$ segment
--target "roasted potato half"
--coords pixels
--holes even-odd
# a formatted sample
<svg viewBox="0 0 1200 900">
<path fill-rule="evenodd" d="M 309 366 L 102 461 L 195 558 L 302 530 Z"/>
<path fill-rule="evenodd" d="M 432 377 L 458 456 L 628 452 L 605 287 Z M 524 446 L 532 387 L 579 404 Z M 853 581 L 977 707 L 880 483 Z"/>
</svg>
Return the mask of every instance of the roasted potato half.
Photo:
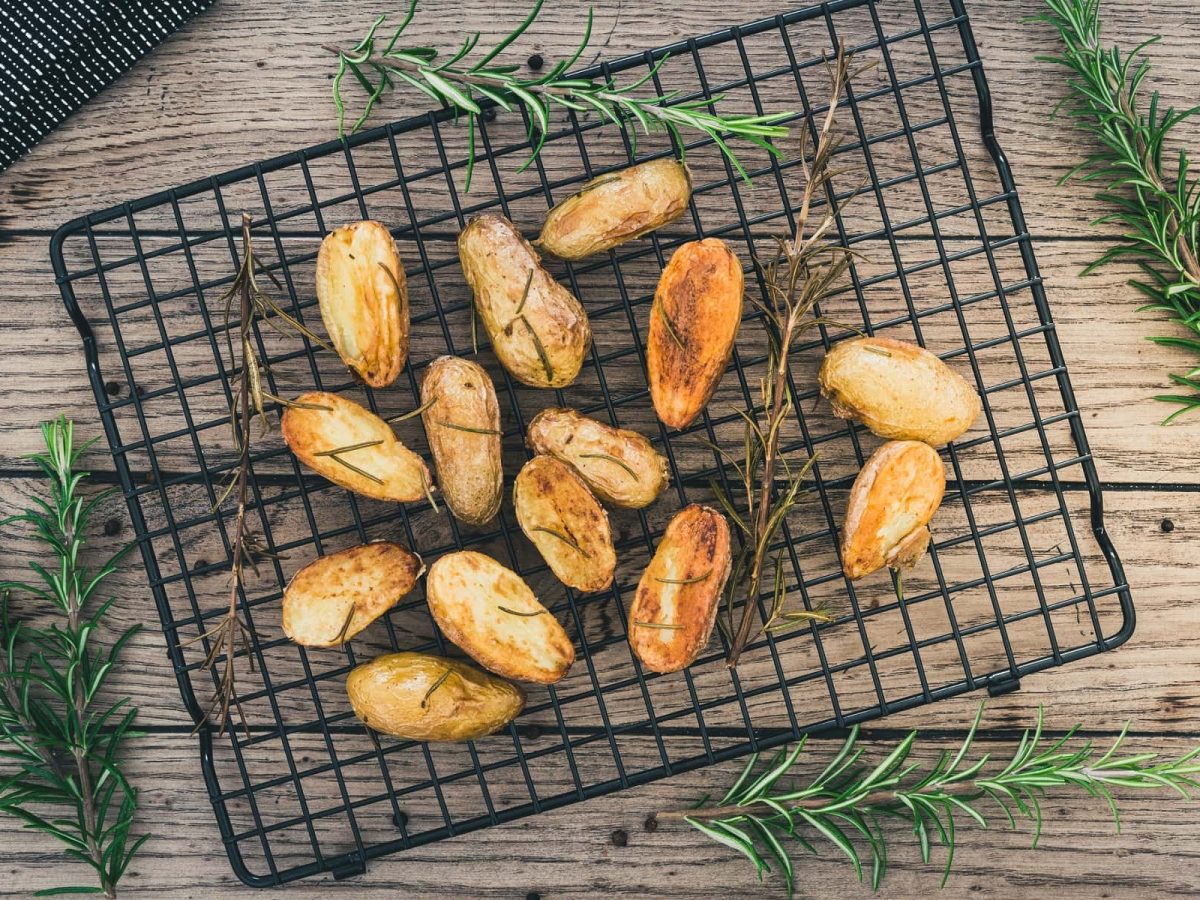
<svg viewBox="0 0 1200 900">
<path fill-rule="evenodd" d="M 672 518 L 649 564 L 642 575 L 629 613 L 628 632 L 631 647 L 645 668 L 660 673 L 674 672 L 691 664 L 709 641 L 725 584 L 730 574 L 732 563 L 730 532 L 726 519 L 721 513 L 708 507 L 693 504 L 684 508 Z"/>
<path fill-rule="evenodd" d="M 684 244 L 673 254 L 659 281 L 651 313 L 647 343 L 647 367 L 651 397 L 658 417 L 671 428 L 684 428 L 693 422 L 710 400 L 725 371 L 731 357 L 742 314 L 744 278 L 741 262 L 722 240 L 711 238 Z"/>
<path fill-rule="evenodd" d="M 837 416 L 861 422 L 877 435 L 888 439 L 921 441 L 936 446 L 944 445 L 965 433 L 982 410 L 979 397 L 970 384 L 934 354 L 914 344 L 893 339 L 869 337 L 842 342 L 834 346 L 826 356 L 819 371 L 820 391 L 830 401 Z"/>
<path fill-rule="evenodd" d="M 327 235 L 321 243 L 316 263 L 316 289 L 322 318 L 333 345 L 345 364 L 373 388 L 385 387 L 397 379 L 407 359 L 410 321 L 406 275 L 395 243 L 386 227 L 375 221 L 360 221 L 339 228 Z"/>
<path fill-rule="evenodd" d="M 944 497 L 946 478 L 944 465 L 937 451 L 922 441 L 893 441 L 883 445 L 874 453 L 857 477 L 850 493 L 841 545 L 843 571 L 848 578 L 856 580 L 883 568 L 903 569 L 913 566 L 925 553 L 931 538 L 928 525 Z"/>
<path fill-rule="evenodd" d="M 659 496 L 669 482 L 668 462 L 664 456 L 655 450 L 649 439 L 634 431 L 618 428 L 571 409 L 549 408 L 537 414 L 528 427 L 526 443 L 536 453 L 550 455 L 571 465 L 600 499 L 615 506 L 637 509 L 647 506 Z"/>
<path fill-rule="evenodd" d="M 465 662 L 423 653 L 401 652 L 382 656 L 354 668 L 346 680 L 346 691 L 355 714 L 365 725 L 379 732 L 410 740 L 433 742 L 456 742 L 474 740 L 498 731 L 514 719 L 524 707 L 525 697 L 521 688 Z"/>
<path fill-rule="evenodd" d="M 282 602 L 282 624 L 285 634 L 296 643 L 310 647 L 334 647 L 346 643 L 389 610 L 414 587 L 424 568 L 420 558 L 400 545 L 389 541 L 379 541 L 348 548 L 314 560 L 294 575 L 285 590 Z"/>
<path fill-rule="evenodd" d="M 551 613 L 544 607 L 521 577 L 495 560 L 479 552 L 459 551 L 440 557 L 430 569 L 426 583 L 428 604 L 435 621 L 448 638 L 486 668 L 498 674 L 517 680 L 549 684 L 561 680 L 575 660 L 575 650 L 565 631 Z"/>
<path fill-rule="evenodd" d="M 426 371 L 421 384 L 422 417 L 436 469 L 439 485 L 447 504 L 458 520 L 479 526 L 489 521 L 497 514 L 502 500 L 503 480 L 499 405 L 491 378 L 481 366 L 466 359 L 444 356 L 434 359 Z"/>
<path fill-rule="evenodd" d="M 577 376 L 593 338 L 587 316 L 579 301 L 541 266 L 539 255 L 511 222 L 497 215 L 482 215 L 471 220 L 458 237 L 458 250 L 463 271 L 474 295 L 476 311 L 491 340 L 496 356 L 513 377 L 531 387 L 558 388 L 571 384 Z"/>
<path fill-rule="evenodd" d="M 655 230 L 677 219 L 686 211 L 692 190 L 690 173 L 685 165 L 673 159 L 657 159 L 591 179 L 577 192 L 555 206 L 548 215 L 537 243 L 540 248 L 562 259 L 576 260 L 605 251 Z"/>
<path fill-rule="evenodd" d="M 516 477 L 513 488 L 513 503 L 518 522 L 523 532 L 533 543 L 559 580 L 570 587 L 586 592 L 601 590 L 611 585 L 616 562 L 608 515 L 578 473 L 569 465 L 551 456 L 539 454 L 525 464 Z"/>
<path fill-rule="evenodd" d="M 402 444 L 385 421 L 357 403 L 328 392 L 312 392 L 301 395 L 282 417 L 282 434 L 289 448 L 307 466 L 334 483 L 367 497 L 402 502 L 413 502 L 428 496 L 433 486 L 429 471 L 422 458 Z"/>
</svg>

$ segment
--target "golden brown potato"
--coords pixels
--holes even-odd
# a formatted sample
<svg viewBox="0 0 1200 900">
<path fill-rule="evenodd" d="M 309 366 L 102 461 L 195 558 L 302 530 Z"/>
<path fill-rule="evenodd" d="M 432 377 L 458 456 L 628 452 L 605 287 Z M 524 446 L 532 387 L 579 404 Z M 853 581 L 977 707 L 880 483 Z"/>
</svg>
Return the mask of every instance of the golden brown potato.
<svg viewBox="0 0 1200 900">
<path fill-rule="evenodd" d="M 285 590 L 282 602 L 282 626 L 286 635 L 298 644 L 310 647 L 333 647 L 346 643 L 398 603 L 401 598 L 412 590 L 424 568 L 420 558 L 397 543 L 386 541 L 378 541 L 345 549 L 314 560 L 294 575 Z"/>
<path fill-rule="evenodd" d="M 417 501 L 429 495 L 433 486 L 429 471 L 422 458 L 402 444 L 385 421 L 357 403 L 328 392 L 309 392 L 300 397 L 283 413 L 282 434 L 289 448 L 304 464 L 334 483 L 367 497 L 402 502 Z"/>
<path fill-rule="evenodd" d="M 721 379 L 731 357 L 742 314 L 744 279 L 741 263 L 722 240 L 711 238 L 682 245 L 674 254 L 660 277 L 651 314 L 647 343 L 647 366 L 651 400 L 660 419 L 671 428 L 683 428 L 691 424 L 706 406 Z"/>
<path fill-rule="evenodd" d="M 944 445 L 962 435 L 979 415 L 981 408 L 979 396 L 965 380 L 934 354 L 914 344 L 887 338 L 861 338 L 836 344 L 824 359 L 819 374 L 821 393 L 830 401 L 837 416 L 861 422 L 877 435 L 888 439 L 921 441 L 936 446 Z"/>
<path fill-rule="evenodd" d="M 668 462 L 643 435 L 630 430 L 620 429 L 571 409 L 547 408 L 534 417 L 528 428 L 526 442 L 535 453 L 551 455 L 573 466 L 594 493 L 605 502 L 624 508 L 642 508 L 652 503 L 667 486 L 669 479 Z"/>
<path fill-rule="evenodd" d="M 893 441 L 883 445 L 874 453 L 857 477 L 850 493 L 841 546 L 843 570 L 848 579 L 857 580 L 886 566 L 895 569 L 912 567 L 926 551 L 931 537 L 928 525 L 943 499 L 946 479 L 944 466 L 936 450 L 921 441 Z"/>
<path fill-rule="evenodd" d="M 565 631 L 554 617 L 539 601 L 521 577 L 490 557 L 474 551 L 459 551 L 440 557 L 430 569 L 426 584 L 427 598 L 433 618 L 448 638 L 486 668 L 498 674 L 518 680 L 549 684 L 560 680 L 575 660 L 575 650 Z"/>
<path fill-rule="evenodd" d="M 431 363 L 421 382 L 422 417 L 435 465 L 439 484 L 447 504 L 458 519 L 469 524 L 480 525 L 490 521 L 498 511 L 502 500 L 503 480 L 499 405 L 491 379 L 485 370 L 473 361 L 443 355 Z"/>
<path fill-rule="evenodd" d="M 586 183 L 579 191 L 558 204 L 549 213 L 537 243 L 540 248 L 562 259 L 575 260 L 606 251 L 625 242 L 642 236 L 678 219 L 687 209 L 692 189 L 690 173 L 685 165 L 673 159 L 658 159 L 632 166 L 620 171 L 600 176 Z"/>
<path fill-rule="evenodd" d="M 586 592 L 599 591 L 611 585 L 616 562 L 608 515 L 577 472 L 569 465 L 551 456 L 539 455 L 527 462 L 517 475 L 513 488 L 513 503 L 518 522 L 523 532 L 533 543 L 559 580 L 570 587 Z"/>
<path fill-rule="evenodd" d="M 579 301 L 541 266 L 539 256 L 510 221 L 495 215 L 482 215 L 471 220 L 458 237 L 458 251 L 465 277 L 473 292 L 476 311 L 491 340 L 497 357 L 512 377 L 532 387 L 553 388 L 568 386 L 577 376 L 592 340 L 588 318 Z"/>
<path fill-rule="evenodd" d="M 337 229 L 323 238 L 317 258 L 315 283 L 322 318 L 333 345 L 345 364 L 373 388 L 385 387 L 396 380 L 407 359 L 410 321 L 406 277 L 396 245 L 386 227 L 375 221 L 359 221 Z"/>
<path fill-rule="evenodd" d="M 352 670 L 346 681 L 346 689 L 353 711 L 363 723 L 378 732 L 416 741 L 469 741 L 496 732 L 513 720 L 523 709 L 525 698 L 521 688 L 464 662 L 422 653 L 402 652 L 381 656 Z"/>
<path fill-rule="evenodd" d="M 692 503 L 673 517 L 640 581 L 629 612 L 628 633 L 631 647 L 645 668 L 662 673 L 677 671 L 691 664 L 709 641 L 725 584 L 730 574 L 732 562 L 729 528 L 725 516 L 713 509 Z"/>
</svg>

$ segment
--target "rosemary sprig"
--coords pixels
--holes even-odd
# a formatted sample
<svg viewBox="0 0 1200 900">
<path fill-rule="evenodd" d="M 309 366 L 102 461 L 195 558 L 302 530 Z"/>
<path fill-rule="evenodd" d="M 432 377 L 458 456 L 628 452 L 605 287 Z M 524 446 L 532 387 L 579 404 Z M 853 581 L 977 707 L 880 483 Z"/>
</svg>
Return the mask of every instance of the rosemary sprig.
<svg viewBox="0 0 1200 900">
<path fill-rule="evenodd" d="M 1156 90 L 1144 105 L 1142 88 L 1151 68 L 1143 50 L 1161 39 L 1157 35 L 1124 54 L 1119 47 L 1101 47 L 1100 0 L 1045 0 L 1047 9 L 1035 19 L 1055 28 L 1063 45 L 1060 55 L 1038 57 L 1069 69 L 1068 113 L 1076 126 L 1094 137 L 1100 148 L 1060 180 L 1062 184 L 1076 176 L 1084 183 L 1100 185 L 1094 197 L 1114 209 L 1091 224 L 1116 224 L 1124 229 L 1123 242 L 1109 249 L 1083 271 L 1085 275 L 1114 260 L 1131 260 L 1143 274 L 1129 283 L 1150 301 L 1141 309 L 1161 312 L 1188 334 L 1154 337 L 1150 341 L 1192 352 L 1200 359 L 1200 182 L 1191 176 L 1191 158 L 1184 148 L 1170 161 L 1166 147 L 1177 127 L 1200 109 L 1164 107 Z M 1159 395 L 1155 399 L 1181 407 L 1163 421 L 1168 425 L 1186 412 L 1200 410 L 1200 369 L 1200 364 L 1184 374 L 1170 373 L 1170 380 L 1185 393 Z"/>
<path fill-rule="evenodd" d="M 77 489 L 89 473 L 77 471 L 78 461 L 91 442 L 75 447 L 72 423 L 62 416 L 41 426 L 46 452 L 32 457 L 49 481 L 49 497 L 33 499 L 35 506 L 0 522 L 1 527 L 20 522 L 33 526 L 35 537 L 56 558 L 51 566 L 30 561 L 34 581 L 0 583 L 0 760 L 0 810 L 21 819 L 26 827 L 52 836 L 64 845 L 67 855 L 92 867 L 98 880 L 95 886 L 66 887 L 42 893 L 98 893 L 115 898 L 117 883 L 149 835 L 132 836 L 139 796 L 120 767 L 120 757 L 138 711 L 127 697 L 109 705 L 99 699 L 124 645 L 139 629 L 138 624 L 120 633 L 109 647 L 97 646 L 96 633 L 116 598 L 95 605 L 98 591 L 129 547 L 118 551 L 93 572 L 81 560 L 94 510 L 110 491 L 85 501 Z M 50 605 L 65 621 L 41 629 L 14 617 L 9 594 L 14 591 Z"/>
<path fill-rule="evenodd" d="M 894 818 L 907 823 L 918 839 L 923 862 L 929 864 L 936 844 L 947 851 L 942 883 L 949 877 L 957 842 L 956 827 L 967 819 L 987 829 L 984 812 L 995 806 L 1013 830 L 1019 818 L 1033 822 L 1035 848 L 1042 829 L 1042 805 L 1047 789 L 1074 788 L 1106 801 L 1119 833 L 1121 821 L 1112 788 L 1169 789 L 1190 800 L 1192 790 L 1200 789 L 1200 746 L 1174 760 L 1160 761 L 1153 752 L 1119 756 L 1129 725 L 1104 753 L 1089 740 L 1072 744 L 1078 725 L 1059 738 L 1043 738 L 1043 708 L 1039 707 L 1034 728 L 1025 730 L 1010 760 L 999 766 L 987 752 L 972 763 L 968 759 L 984 709 L 982 704 L 961 747 L 953 754 L 943 752 L 928 770 L 909 760 L 919 733 L 913 730 L 877 765 L 864 760 L 855 725 L 843 747 L 818 775 L 802 787 L 795 769 L 807 741 L 781 750 L 763 770 L 755 753 L 728 793 L 715 805 L 657 814 L 659 820 L 682 819 L 708 837 L 745 855 L 755 866 L 759 876 L 777 866 L 792 897 L 795 885 L 795 865 L 788 839 L 810 853 L 817 852 L 808 838 L 819 837 L 833 843 L 850 861 L 861 882 L 868 867 L 871 887 L 878 890 L 888 867 L 887 835 L 881 823 Z"/>
<path fill-rule="evenodd" d="M 796 340 L 808 330 L 830 322 L 814 314 L 820 303 L 836 290 L 852 259 L 852 252 L 830 241 L 839 210 L 832 202 L 813 223 L 813 202 L 836 174 L 831 165 L 840 141 L 834 131 L 838 104 L 848 82 L 866 67 L 851 70 L 851 58 L 841 47 L 830 66 L 830 103 L 810 159 L 808 130 L 801 130 L 804 188 L 794 236 L 778 239 L 775 259 L 759 265 L 766 289 L 766 299 L 751 298 L 760 311 L 769 342 L 767 372 L 761 382 L 761 404 L 766 424 L 760 425 L 753 410 L 740 411 L 744 422 L 744 458 L 740 463 L 724 450 L 716 450 L 734 469 L 746 514 L 739 513 L 737 503 L 715 480 L 711 486 L 722 507 L 742 533 L 742 547 L 728 585 L 722 627 L 730 644 L 727 661 L 730 668 L 736 667 L 742 651 L 753 638 L 781 621 L 787 592 L 778 558 L 771 616 L 756 630 L 755 606 L 762 593 L 764 569 L 776 536 L 797 501 L 815 456 L 796 466 L 779 451 L 780 435 L 795 406 L 790 385 L 790 352 Z M 743 599 L 739 618 L 735 608 L 738 597 Z"/>
<path fill-rule="evenodd" d="M 377 18 L 363 39 L 351 49 L 326 46 L 339 60 L 333 83 L 333 96 L 338 115 L 339 135 L 346 135 L 347 112 L 342 83 L 349 73 L 367 95 L 361 112 L 347 130 L 352 133 L 361 128 L 387 91 L 405 85 L 466 117 L 468 140 L 466 185 L 469 190 L 476 155 L 475 127 L 485 101 L 511 112 L 519 104 L 528 112 L 528 139 L 532 148 L 527 167 L 540 151 L 549 131 L 554 108 L 575 113 L 595 113 L 619 126 L 628 121 L 648 134 L 656 129 L 668 132 L 682 156 L 685 144 L 680 130 L 687 129 L 707 134 L 747 181 L 749 176 L 726 140 L 730 136 L 741 138 L 779 156 L 770 140 L 786 137 L 789 128 L 780 124 L 794 115 L 789 112 L 748 115 L 719 115 L 711 109 L 723 96 L 680 101 L 680 92 L 642 94 L 634 93 L 651 81 L 669 58 L 663 55 L 647 73 L 621 87 L 611 80 L 574 77 L 568 74 L 585 52 L 591 38 L 593 15 L 590 9 L 583 36 L 575 52 L 551 65 L 543 76 L 520 78 L 517 65 L 497 62 L 497 57 L 533 25 L 545 0 L 536 0 L 527 18 L 493 48 L 474 56 L 481 34 L 468 33 L 456 51 L 443 59 L 436 48 L 397 46 L 416 13 L 418 0 L 412 0 L 401 24 L 389 36 L 377 36 L 387 16 Z M 629 129 L 636 150 L 636 127 Z"/>
</svg>

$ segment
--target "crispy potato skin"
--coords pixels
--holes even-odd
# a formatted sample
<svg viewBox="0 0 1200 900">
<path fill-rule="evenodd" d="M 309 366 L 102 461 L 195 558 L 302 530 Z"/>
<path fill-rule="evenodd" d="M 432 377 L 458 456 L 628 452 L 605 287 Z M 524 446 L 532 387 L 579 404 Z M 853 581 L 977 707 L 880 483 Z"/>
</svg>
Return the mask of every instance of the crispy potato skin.
<svg viewBox="0 0 1200 900">
<path fill-rule="evenodd" d="M 513 503 L 519 525 L 561 582 L 577 590 L 587 592 L 599 591 L 611 585 L 617 561 L 607 514 L 578 473 L 569 465 L 551 456 L 539 455 L 527 462 L 514 480 Z"/>
<path fill-rule="evenodd" d="M 455 742 L 473 740 L 498 731 L 515 718 L 524 707 L 525 697 L 521 688 L 464 662 L 423 653 L 403 652 L 381 656 L 352 670 L 346 681 L 347 694 L 354 712 L 363 723 L 376 731 L 411 740 L 434 742 Z M 449 675 L 438 686 L 437 681 L 449 671 Z"/>
<path fill-rule="evenodd" d="M 874 453 L 857 477 L 850 493 L 841 546 L 843 570 L 848 579 L 857 580 L 884 567 L 899 569 L 911 567 L 924 555 L 931 537 L 928 524 L 943 500 L 946 478 L 944 465 L 936 450 L 925 443 L 914 441 L 893 441 L 883 445 Z"/>
<path fill-rule="evenodd" d="M 556 205 L 548 215 L 537 244 L 541 249 L 562 259 L 576 260 L 605 251 L 657 229 L 677 219 L 686 211 L 692 190 L 691 176 L 685 165 L 673 159 L 658 159 L 632 166 L 620 171 L 600 176 L 584 184 L 578 192 Z"/>
<path fill-rule="evenodd" d="M 575 650 L 565 631 L 554 617 L 540 602 L 520 576 L 488 556 L 472 551 L 460 551 L 441 556 L 430 569 L 426 584 L 427 599 L 434 619 L 449 639 L 487 669 L 516 680 L 548 684 L 561 680 L 575 660 Z"/>
<path fill-rule="evenodd" d="M 830 401 L 837 416 L 861 422 L 877 435 L 892 440 L 918 440 L 936 446 L 944 445 L 965 433 L 981 411 L 980 397 L 967 382 L 934 354 L 914 344 L 887 338 L 861 338 L 840 343 L 833 347 L 824 359 L 819 374 L 820 392 Z"/>
<path fill-rule="evenodd" d="M 425 567 L 419 557 L 397 543 L 385 540 L 348 548 L 314 560 L 294 575 L 285 590 L 282 602 L 282 624 L 285 634 L 296 643 L 310 647 L 335 647 L 349 641 L 391 608 L 414 587 Z"/>
<path fill-rule="evenodd" d="M 471 220 L 458 237 L 458 252 L 465 277 L 473 292 L 477 312 L 491 340 L 497 357 L 512 376 L 530 387 L 557 388 L 567 386 L 576 379 L 592 339 L 588 317 L 578 300 L 542 267 L 537 253 L 508 220 L 496 215 L 482 215 Z"/>
<path fill-rule="evenodd" d="M 647 341 L 647 367 L 651 397 L 658 417 L 671 428 L 683 428 L 692 423 L 706 406 L 727 368 L 741 321 L 744 287 L 743 269 L 735 254 L 719 239 L 711 238 L 685 244 L 676 250 L 660 278 L 651 315 Z"/>
<path fill-rule="evenodd" d="M 482 525 L 494 518 L 502 503 L 503 481 L 499 406 L 492 380 L 484 369 L 473 361 L 443 355 L 432 362 L 426 371 L 421 384 L 422 418 L 437 472 L 438 482 L 447 504 L 458 519 L 468 524 Z"/>
<path fill-rule="evenodd" d="M 548 408 L 539 413 L 529 424 L 526 439 L 527 446 L 536 453 L 550 455 L 571 465 L 600 499 L 615 506 L 634 509 L 646 507 L 656 499 L 669 483 L 668 462 L 643 435 L 630 430 L 617 428 L 572 409 Z"/>
<path fill-rule="evenodd" d="M 409 307 L 406 277 L 396 245 L 386 227 L 375 221 L 360 221 L 339 228 L 327 235 L 321 243 L 316 264 L 316 289 L 322 318 L 333 345 L 345 364 L 373 388 L 386 387 L 397 379 L 407 359 L 409 338 Z"/>
<path fill-rule="evenodd" d="M 424 498 L 433 485 L 429 471 L 421 457 L 403 445 L 386 422 L 357 403 L 328 392 L 309 392 L 296 399 L 298 403 L 320 408 L 288 407 L 282 418 L 282 434 L 289 448 L 304 464 L 329 480 L 358 494 L 376 499 L 412 502 Z M 337 448 L 357 445 L 378 440 L 382 443 L 346 453 L 343 457 L 356 467 L 378 478 L 383 483 L 377 483 L 337 462 L 333 457 L 317 455 Z"/>
<path fill-rule="evenodd" d="M 673 672 L 689 666 L 708 643 L 715 621 L 722 592 L 731 570 L 732 560 L 729 528 L 725 516 L 711 508 L 692 503 L 673 517 L 640 581 L 629 614 L 628 631 L 631 647 L 644 667 L 659 673 Z M 660 628 L 653 625 L 681 626 L 674 628 Z"/>
</svg>

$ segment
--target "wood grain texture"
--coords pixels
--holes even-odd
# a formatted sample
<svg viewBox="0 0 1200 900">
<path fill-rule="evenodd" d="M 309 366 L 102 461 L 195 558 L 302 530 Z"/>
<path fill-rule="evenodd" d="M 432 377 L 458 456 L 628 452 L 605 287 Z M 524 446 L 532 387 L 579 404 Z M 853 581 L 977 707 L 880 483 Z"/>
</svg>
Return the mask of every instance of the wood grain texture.
<svg viewBox="0 0 1200 900">
<path fill-rule="evenodd" d="M 1107 494 L 1106 519 L 1133 588 L 1140 626 L 1129 646 L 1025 680 L 1021 691 L 991 702 L 985 739 L 990 745 L 1047 703 L 1054 729 L 1081 721 L 1101 736 L 1133 718 L 1141 747 L 1178 754 L 1199 739 L 1193 604 L 1200 590 L 1200 494 L 1153 489 L 1160 484 L 1200 485 L 1193 452 L 1200 419 L 1158 430 L 1164 408 L 1148 399 L 1187 358 L 1143 340 L 1159 326 L 1123 281 L 1132 273 L 1115 267 L 1084 281 L 1076 273 L 1104 247 L 1087 223 L 1100 209 L 1080 185 L 1053 186 L 1086 150 L 1084 142 L 1046 114 L 1064 92 L 1059 74 L 1032 56 L 1053 47 L 1045 30 L 1020 21 L 1039 7 L 1035 0 L 972 0 L 969 11 L 995 97 L 999 137 L 1012 161 L 1064 351 Z M 375 10 L 361 5 L 333 16 L 321 0 L 225 0 L 182 30 L 0 177 L 0 267 L 7 293 L 0 310 L 0 392 L 6 408 L 0 427 L 0 510 L 22 507 L 37 486 L 22 455 L 37 449 L 36 422 L 64 410 L 89 434 L 100 430 L 76 335 L 62 308 L 46 254 L 51 230 L 74 216 L 333 136 L 328 65 L 319 44 L 356 39 Z M 648 812 L 682 805 L 731 780 L 739 766 L 729 763 L 370 863 L 367 875 L 339 884 L 325 877 L 289 889 L 297 897 L 353 892 L 361 896 L 586 897 L 783 896 L 779 884 L 757 887 L 745 861 L 679 827 L 643 828 Z M 1194 805 L 1139 795 L 1124 803 L 1124 835 L 1114 837 L 1101 807 L 1056 793 L 1039 851 L 1027 851 L 1028 836 L 996 831 L 964 833 L 955 875 L 942 896 L 1035 897 L 1050 895 L 1122 897 L 1194 896 L 1200 889 Z M 230 873 L 200 777 L 196 750 L 140 563 L 132 561 L 113 579 L 114 625 L 146 624 L 129 646 L 114 688 L 135 698 L 150 734 L 129 760 L 143 792 L 143 822 L 156 836 L 128 879 L 125 893 L 188 897 L 253 896 Z M 596 47 L 605 59 L 767 13 L 760 2 L 729 0 L 715 20 L 711 4 L 690 0 L 667 5 L 621 0 L 596 9 Z M 1141 0 L 1105 0 L 1109 35 L 1127 47 L 1158 32 L 1166 37 L 1153 51 L 1156 84 L 1169 102 L 1185 106 L 1195 93 L 1192 59 L 1200 45 L 1200 21 L 1183 5 L 1148 12 Z M 64 881 L 60 859 L 44 841 L 0 819 L 6 874 L 0 896 L 21 896 Z M 935 732 L 924 753 L 951 746 L 974 709 L 975 698 L 960 698 L 889 718 L 871 729 L 870 746 L 881 753 L 898 731 L 918 725 Z M 563 0 L 547 7 L 535 35 L 514 50 L 516 60 L 537 49 L 549 58 L 566 51 L 580 29 L 586 2 Z M 937 872 L 919 864 L 915 839 L 898 832 L 887 896 L 921 896 L 937 885 Z M 831 852 L 802 866 L 802 897 L 869 897 Z M 463 13 L 457 4 L 428 0 L 413 39 L 445 47 L 461 36 Z M 497 0 L 469 24 L 494 38 L 516 23 L 527 8 L 523 0 Z M 209 535 L 181 545 L 189 566 L 205 562 L 220 593 L 220 545 Z M 6 540 L 0 575 L 7 578 L 32 547 L 25 538 Z M 130 535 L 123 507 L 111 503 L 101 516 L 118 533 L 101 541 L 98 550 Z M 912 15 L 910 0 L 880 2 L 883 27 Z M 923 48 L 907 40 L 892 49 L 897 67 L 918 64 Z M 922 213 L 918 196 L 888 198 L 900 218 Z M 98 450 L 88 461 L 105 478 L 113 466 Z M 932 160 L 950 146 L 939 138 L 921 150 Z M 147 342 L 156 339 L 152 321 L 133 329 Z M 924 225 L 912 230 L 914 247 L 933 237 Z M 516 123 L 500 118 L 496 134 L 515 136 Z M 866 685 L 848 682 L 847 691 L 870 702 Z M 929 0 L 930 19 L 946 14 L 943 0 Z M 427 148 L 401 140 L 401 151 L 419 157 Z M 832 745 L 816 743 L 809 771 Z M 869 37 L 872 23 L 860 18 L 851 26 Z M 1068 502 L 1082 513 L 1084 496 L 1071 491 Z M 1016 447 L 1014 459 L 1036 458 L 1030 447 Z M 931 342 L 954 337 L 931 324 Z M 971 155 L 971 168 L 983 172 L 987 160 Z M 973 138 L 974 121 L 961 121 L 959 130 Z M 963 237 L 949 222 L 943 236 Z"/>
</svg>

